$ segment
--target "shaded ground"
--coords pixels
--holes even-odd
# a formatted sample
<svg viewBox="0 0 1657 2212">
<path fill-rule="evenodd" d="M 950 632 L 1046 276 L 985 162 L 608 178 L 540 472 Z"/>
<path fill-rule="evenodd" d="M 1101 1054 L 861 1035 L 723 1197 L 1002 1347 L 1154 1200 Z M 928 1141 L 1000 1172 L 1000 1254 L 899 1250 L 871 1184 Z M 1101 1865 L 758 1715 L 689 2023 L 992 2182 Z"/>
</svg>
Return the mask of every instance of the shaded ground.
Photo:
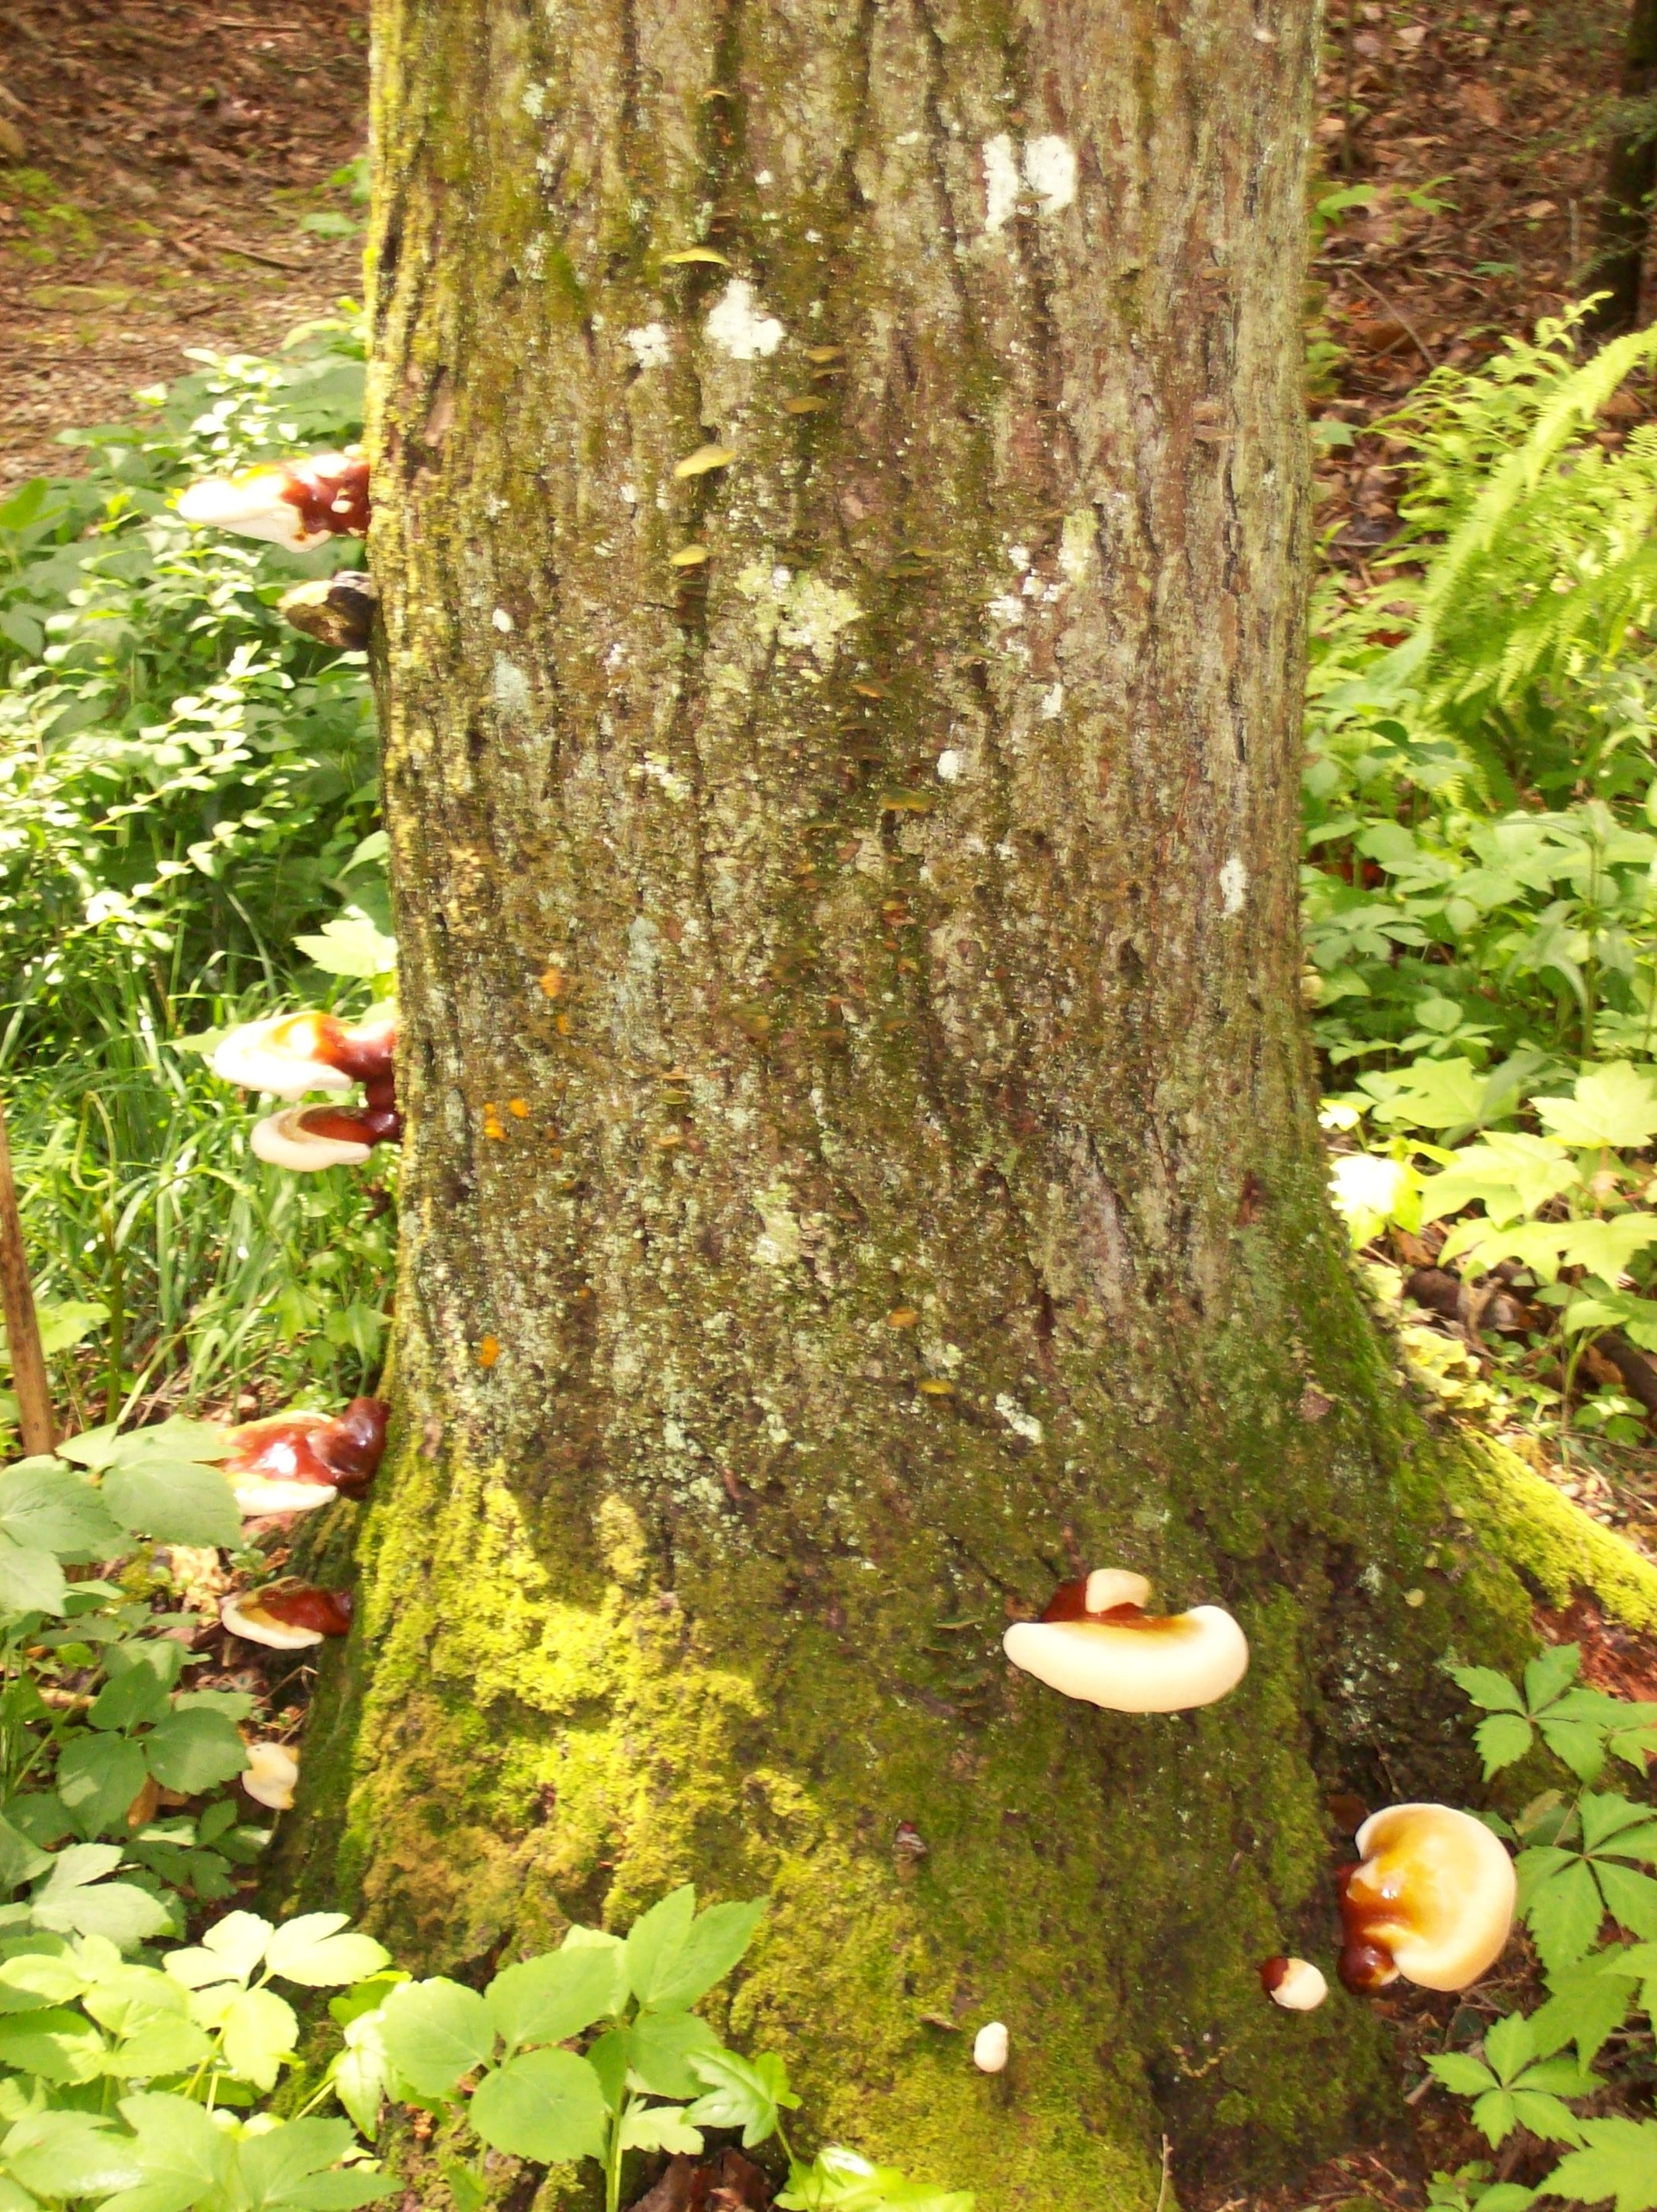
<svg viewBox="0 0 1657 2212">
<path fill-rule="evenodd" d="M 134 389 L 185 373 L 185 349 L 270 349 L 300 322 L 361 291 L 359 210 L 330 178 L 361 151 L 366 139 L 367 0 L 9 0 L 0 10 L 0 483 L 76 466 L 52 439 L 62 428 L 122 418 Z"/>
</svg>

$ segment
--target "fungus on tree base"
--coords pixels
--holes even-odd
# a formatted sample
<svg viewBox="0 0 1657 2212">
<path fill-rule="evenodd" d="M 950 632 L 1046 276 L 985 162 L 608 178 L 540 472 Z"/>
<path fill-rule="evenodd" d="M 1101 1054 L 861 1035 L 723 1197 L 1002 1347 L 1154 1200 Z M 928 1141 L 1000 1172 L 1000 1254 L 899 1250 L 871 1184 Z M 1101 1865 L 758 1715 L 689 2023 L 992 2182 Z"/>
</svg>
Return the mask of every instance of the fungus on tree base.
<svg viewBox="0 0 1657 2212">
<path fill-rule="evenodd" d="M 1153 1616 L 1144 1610 L 1151 1586 L 1144 1577 L 1126 1571 L 1096 1570 L 1085 1578 L 1061 1585 L 1039 1621 L 1014 1623 L 1004 1634 L 1004 1650 L 1011 1662 L 1066 1696 L 1120 1712 L 1163 1712 L 1185 1710 L 1216 1702 L 1235 1687 L 1247 1669 L 1248 1647 L 1241 1629 L 1229 1612 L 1205 1605 L 1174 1616 Z"/>
<path fill-rule="evenodd" d="M 350 1627 L 352 1603 L 349 1595 L 302 1583 L 276 1584 L 221 1601 L 221 1621 L 226 1628 L 246 1639 L 276 1650 L 298 1650 L 320 1643 L 325 1637 L 347 1635 Z"/>
<path fill-rule="evenodd" d="M 1355 1838 L 1360 1863 L 1339 1871 L 1340 1907 L 1346 1937 L 1339 1961 L 1340 1978 L 1349 1989 L 1360 1993 L 1380 1990 L 1401 1976 L 1422 1987 L 1447 1992 L 1465 1989 L 1492 1966 L 1507 1942 L 1515 1904 L 1516 1883 L 1513 1862 L 1495 1833 L 1472 1815 L 1441 1804 L 1412 1803 L 1388 1808 L 1366 1820 Z"/>
<path fill-rule="evenodd" d="M 974 2064 L 980 2071 L 988 2074 L 997 2074 L 1004 2070 L 1008 2062 L 1010 2045 L 1009 2030 L 1005 2023 L 993 2020 L 980 2027 L 974 2039 L 972 2053 Z"/>
<path fill-rule="evenodd" d="M 300 1765 L 291 1748 L 276 1741 L 263 1741 L 248 1746 L 248 1766 L 240 1778 L 245 1792 L 258 1803 L 277 1811 L 292 1808 Z"/>
<path fill-rule="evenodd" d="M 338 1417 L 300 1409 L 231 1428 L 228 1434 L 228 1452 L 223 1466 L 244 1515 L 313 1510 L 340 1495 L 361 1496 L 384 1454 L 388 1408 L 382 1401 L 358 1397 Z"/>
<path fill-rule="evenodd" d="M 366 650 L 370 641 L 379 592 L 371 575 L 360 570 L 340 570 L 329 578 L 310 580 L 291 588 L 278 602 L 277 611 L 292 627 L 336 651 Z"/>
<path fill-rule="evenodd" d="M 177 510 L 182 519 L 198 526 L 219 528 L 299 551 L 309 550 L 332 535 L 365 535 L 369 521 L 369 471 L 367 461 L 355 450 L 254 468 L 232 477 L 203 479 L 191 485 L 179 497 Z"/>
<path fill-rule="evenodd" d="M 1290 2011 L 1308 2011 L 1320 2007 L 1329 1994 L 1326 1978 L 1318 1966 L 1305 1960 L 1278 1955 L 1265 1960 L 1259 1970 L 1262 1986 L 1276 2004 Z"/>
</svg>

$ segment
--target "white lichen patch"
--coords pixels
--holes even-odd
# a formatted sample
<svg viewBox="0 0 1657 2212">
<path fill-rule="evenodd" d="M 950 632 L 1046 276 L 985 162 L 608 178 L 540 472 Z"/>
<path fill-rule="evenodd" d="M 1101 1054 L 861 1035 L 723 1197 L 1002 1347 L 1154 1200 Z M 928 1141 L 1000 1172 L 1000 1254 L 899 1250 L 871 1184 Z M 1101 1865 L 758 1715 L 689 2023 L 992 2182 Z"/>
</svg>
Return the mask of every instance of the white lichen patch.
<svg viewBox="0 0 1657 2212">
<path fill-rule="evenodd" d="M 950 783 L 956 782 L 960 779 L 964 763 L 964 757 L 962 751 L 953 747 L 940 752 L 936 763 L 936 773 L 939 780 Z"/>
<path fill-rule="evenodd" d="M 1056 682 L 1045 691 L 1041 701 L 1041 718 L 1045 720 L 1059 720 L 1063 711 L 1065 698 L 1065 688 L 1062 682 Z"/>
<path fill-rule="evenodd" d="M 548 88 L 543 83 L 532 82 L 525 86 L 520 96 L 519 104 L 523 112 L 533 119 L 539 119 L 543 113 Z"/>
<path fill-rule="evenodd" d="M 1072 204 L 1077 193 L 1077 164 L 1075 151 L 1066 140 L 1056 135 L 1045 135 L 1031 140 L 1025 149 L 1023 166 L 1025 182 L 1036 198 L 1040 215 L 1046 218 Z"/>
<path fill-rule="evenodd" d="M 734 277 L 707 318 L 704 332 L 709 343 L 734 360 L 745 362 L 774 355 L 786 333 L 780 320 L 765 314 L 757 303 L 752 285 L 745 280 Z"/>
<path fill-rule="evenodd" d="M 1044 1432 L 1041 1422 L 1010 1395 L 1005 1393 L 998 1395 L 994 1402 L 996 1411 L 1014 1433 L 1032 1444 L 1040 1444 L 1043 1439 Z"/>
<path fill-rule="evenodd" d="M 801 1229 L 792 1206 L 792 1194 L 787 1185 L 780 1182 L 755 1195 L 752 1202 L 765 1227 L 753 1247 L 753 1256 L 760 1264 L 780 1268 L 794 1263 L 799 1259 L 802 1249 Z"/>
<path fill-rule="evenodd" d="M 863 619 L 863 611 L 853 595 L 811 574 L 796 576 L 786 567 L 755 562 L 744 568 L 736 578 L 737 590 L 754 605 L 756 625 L 767 644 L 774 636 L 785 650 L 809 652 L 823 674 L 833 667 L 840 636 L 849 626 Z"/>
<path fill-rule="evenodd" d="M 671 342 L 665 327 L 659 322 L 653 321 L 645 325 L 625 332 L 625 341 L 639 369 L 646 370 L 666 366 L 671 357 Z"/>
<path fill-rule="evenodd" d="M 1241 913 L 1245 904 L 1248 882 L 1247 872 L 1241 856 L 1233 853 L 1221 867 L 1218 879 L 1223 905 L 1223 914 L 1227 918 L 1234 918 Z"/>
<path fill-rule="evenodd" d="M 531 687 L 525 672 L 503 653 L 494 657 L 492 677 L 492 694 L 496 707 L 507 714 L 517 715 L 527 713 L 531 703 Z"/>
<path fill-rule="evenodd" d="M 1010 219 L 1016 208 L 1019 187 L 1018 168 L 1013 141 L 1008 134 L 1000 132 L 986 142 L 981 149 L 986 193 L 985 231 L 987 235 L 998 234 Z"/>
</svg>

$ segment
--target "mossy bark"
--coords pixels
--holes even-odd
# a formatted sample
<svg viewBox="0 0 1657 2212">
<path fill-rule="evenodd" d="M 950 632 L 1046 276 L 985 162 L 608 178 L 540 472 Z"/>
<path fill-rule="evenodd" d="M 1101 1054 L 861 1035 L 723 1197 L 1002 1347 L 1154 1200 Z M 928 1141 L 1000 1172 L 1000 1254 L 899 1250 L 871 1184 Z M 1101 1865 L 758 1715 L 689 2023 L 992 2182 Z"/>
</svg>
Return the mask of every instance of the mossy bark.
<svg viewBox="0 0 1657 2212">
<path fill-rule="evenodd" d="M 1314 10 L 1240 0 L 1011 5 L 816 0 L 379 0 L 376 32 L 373 556 L 385 611 L 386 791 L 402 963 L 404 1152 L 396 1451 L 362 1527 L 362 1626 L 311 1731 L 307 1790 L 345 1819 L 300 1830 L 311 1886 L 359 1892 L 373 1925 L 414 1958 L 470 1969 L 581 1917 L 622 1922 L 675 1881 L 774 1903 L 731 2009 L 740 2038 L 786 2051 L 807 2094 L 807 2125 L 979 2194 L 985 2209 L 1150 2207 L 1166 2128 L 1182 2176 L 1297 2168 L 1388 2109 L 1380 2040 L 1353 2001 L 1290 2018 L 1261 1996 L 1257 1962 L 1286 1948 L 1331 1960 L 1329 1788 L 1381 1795 L 1444 1784 L 1452 1736 L 1431 1662 L 1455 1634 L 1511 1644 L 1522 1613 L 1517 1583 L 1469 1562 L 1437 1472 L 1414 1441 L 1330 1230 L 1298 995 L 1294 852 L 1308 478 L 1299 319 Z M 1002 1662 L 1000 1630 L 1089 1565 L 1142 1568 L 1169 1607 L 1219 1599 L 1245 1624 L 1253 1665 L 1231 1698 L 1189 1716 L 1129 1719 L 1069 1705 Z M 991 2016 L 1011 2027 L 1009 2071 L 976 2075 L 970 2033 Z"/>
</svg>

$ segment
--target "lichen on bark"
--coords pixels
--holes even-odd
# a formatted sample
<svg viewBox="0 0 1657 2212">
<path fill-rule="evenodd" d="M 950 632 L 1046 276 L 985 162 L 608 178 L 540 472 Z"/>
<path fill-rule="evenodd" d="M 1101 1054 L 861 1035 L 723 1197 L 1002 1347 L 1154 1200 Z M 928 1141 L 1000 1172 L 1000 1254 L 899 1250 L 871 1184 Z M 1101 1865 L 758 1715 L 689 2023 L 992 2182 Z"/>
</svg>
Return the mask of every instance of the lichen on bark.
<svg viewBox="0 0 1657 2212">
<path fill-rule="evenodd" d="M 405 1151 L 395 1449 L 358 1534 L 362 1624 L 313 1723 L 303 1826 L 282 1863 L 298 1889 L 348 1891 L 411 1958 L 471 1972 L 582 1917 L 620 1923 L 677 1881 L 774 1900 L 728 2024 L 795 2066 L 810 2127 L 978 2193 L 984 2209 L 1150 2207 L 1169 2128 L 1181 2174 L 1292 2171 L 1388 2110 L 1381 2041 L 1354 2000 L 1291 2018 L 1264 2000 L 1254 1970 L 1273 1951 L 1331 1952 L 1329 1790 L 1461 1786 L 1440 1656 L 1453 1639 L 1510 1656 L 1526 1633 L 1519 1582 L 1471 1546 L 1435 1448 L 1405 1413 L 1330 1231 L 1297 984 L 1294 854 L 1307 474 L 1298 325 L 1314 10 L 1227 0 L 1004 5 L 864 0 L 378 0 L 372 430 L 387 799 L 400 948 Z M 1206 1711 L 1136 1719 L 1072 1706 L 1002 1662 L 1001 1629 L 1088 1565 L 1141 1568 L 1168 1604 L 1225 1601 L 1254 1650 L 1244 1685 Z M 1006 2074 L 973 2070 L 971 2030 L 993 2015 L 1013 2032 Z"/>
</svg>

